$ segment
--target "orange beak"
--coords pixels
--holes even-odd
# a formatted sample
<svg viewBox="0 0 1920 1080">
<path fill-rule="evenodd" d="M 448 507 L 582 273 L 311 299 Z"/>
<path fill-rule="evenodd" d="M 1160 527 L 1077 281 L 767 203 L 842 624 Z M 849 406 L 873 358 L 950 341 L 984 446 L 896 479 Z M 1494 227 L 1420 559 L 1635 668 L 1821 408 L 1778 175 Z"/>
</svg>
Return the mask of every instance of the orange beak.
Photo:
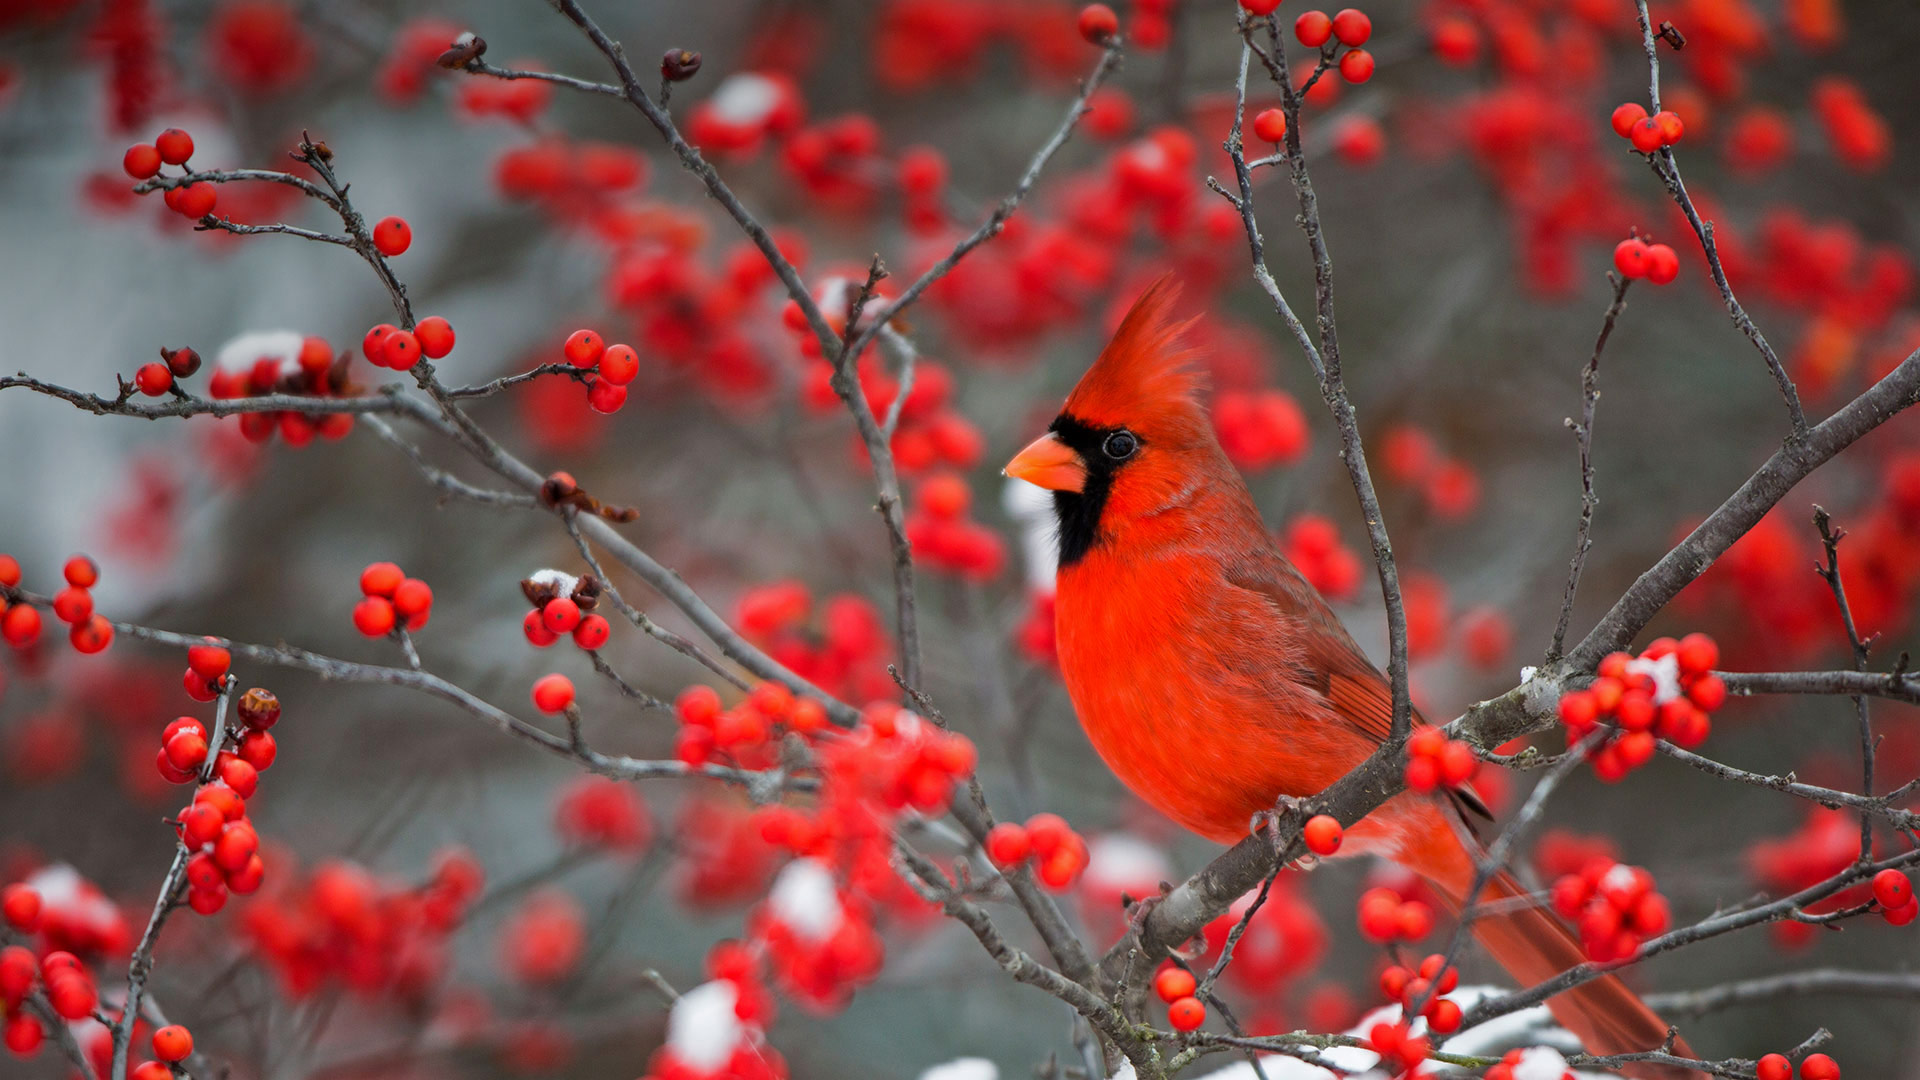
<svg viewBox="0 0 1920 1080">
<path fill-rule="evenodd" d="M 1050 433 L 1032 442 L 1003 468 L 1004 475 L 1023 480 L 1049 490 L 1079 492 L 1083 490 L 1087 476 L 1087 465 L 1078 453 Z"/>
</svg>

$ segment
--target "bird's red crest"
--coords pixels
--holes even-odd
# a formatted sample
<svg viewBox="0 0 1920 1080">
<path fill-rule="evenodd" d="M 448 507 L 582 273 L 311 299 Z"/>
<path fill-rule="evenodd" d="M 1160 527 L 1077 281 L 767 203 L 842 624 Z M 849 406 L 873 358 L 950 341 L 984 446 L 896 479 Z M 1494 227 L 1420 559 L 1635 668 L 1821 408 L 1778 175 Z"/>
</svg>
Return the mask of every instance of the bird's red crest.
<svg viewBox="0 0 1920 1080">
<path fill-rule="evenodd" d="M 1152 421 L 1204 419 L 1198 397 L 1205 384 L 1204 374 L 1195 367 L 1195 355 L 1181 340 L 1193 320 L 1175 320 L 1171 312 L 1180 290 L 1170 273 L 1157 279 L 1134 303 L 1102 353 L 1068 396 L 1063 412 L 1091 426 L 1155 426 Z"/>
</svg>

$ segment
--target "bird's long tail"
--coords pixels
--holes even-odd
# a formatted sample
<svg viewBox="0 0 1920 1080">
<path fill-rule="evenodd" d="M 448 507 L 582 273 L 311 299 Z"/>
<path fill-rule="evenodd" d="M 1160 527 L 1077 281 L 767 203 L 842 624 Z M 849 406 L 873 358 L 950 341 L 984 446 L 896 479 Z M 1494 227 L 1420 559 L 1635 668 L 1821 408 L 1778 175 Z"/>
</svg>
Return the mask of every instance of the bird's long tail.
<svg viewBox="0 0 1920 1080">
<path fill-rule="evenodd" d="M 1660 1049 L 1666 1038 L 1669 1026 L 1614 975 L 1605 975 L 1558 994 L 1545 1003 L 1557 1021 L 1581 1040 L 1590 1053 L 1608 1055 Z M 1572 929 L 1546 906 L 1518 906 L 1474 919 L 1472 926 L 1476 938 L 1498 963 L 1523 986 L 1537 985 L 1586 960 L 1582 948 Z M 1438 888 L 1457 911 L 1474 881 L 1474 864 L 1462 841 L 1448 828 L 1406 859 L 1409 865 Z M 1626 1068 L 1627 1075 L 1647 1080 L 1698 1080 L 1703 1074 L 1691 1069 L 1643 1063 Z M 1480 905 L 1530 895 L 1512 876 L 1502 872 L 1494 876 L 1477 900 Z M 1670 1051 L 1677 1056 L 1694 1056 L 1682 1039 Z"/>
</svg>

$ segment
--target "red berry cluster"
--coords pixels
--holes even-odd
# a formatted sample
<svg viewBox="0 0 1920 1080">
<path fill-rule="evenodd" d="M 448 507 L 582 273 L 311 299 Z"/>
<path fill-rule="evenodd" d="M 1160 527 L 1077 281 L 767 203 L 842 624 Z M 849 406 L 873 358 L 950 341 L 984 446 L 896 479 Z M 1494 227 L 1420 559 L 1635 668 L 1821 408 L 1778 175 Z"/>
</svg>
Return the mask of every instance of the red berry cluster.
<svg viewBox="0 0 1920 1080">
<path fill-rule="evenodd" d="M 1636 103 L 1629 102 L 1618 105 L 1611 115 L 1611 125 L 1616 134 L 1628 139 L 1639 153 L 1647 154 L 1677 144 L 1684 135 L 1684 124 L 1676 113 L 1666 110 L 1650 116 L 1645 108 Z"/>
<path fill-rule="evenodd" d="M 230 893 L 246 895 L 257 891 L 265 880 L 265 865 L 260 853 L 260 838 L 247 816 L 244 797 L 237 790 L 220 781 L 198 787 L 190 804 L 177 818 L 177 832 L 190 854 L 185 869 L 188 905 L 200 915 L 211 915 L 224 908 Z"/>
<path fill-rule="evenodd" d="M 85 555 L 74 555 L 64 564 L 63 571 L 67 585 L 54 595 L 51 606 L 57 618 L 69 625 L 69 641 L 77 651 L 87 654 L 97 653 L 107 648 L 113 640 L 114 630 L 110 621 L 94 611 L 91 590 L 100 577 L 97 565 Z M 19 563 L 11 556 L 0 554 L 0 636 L 16 649 L 27 650 L 39 640 L 43 624 L 42 614 L 17 591 L 22 575 Z"/>
<path fill-rule="evenodd" d="M 165 165 L 184 166 L 193 154 L 194 143 L 190 133 L 178 128 L 167 128 L 150 144 L 135 144 L 125 151 L 122 164 L 126 174 L 136 180 L 147 180 L 159 175 Z M 218 201 L 215 185 L 211 182 L 199 181 L 165 187 L 163 199 L 166 206 L 185 217 L 196 221 L 212 213 Z"/>
<path fill-rule="evenodd" d="M 1358 9 L 1347 8 L 1330 17 L 1318 9 L 1305 12 L 1295 20 L 1294 31 L 1297 40 L 1304 46 L 1323 50 L 1323 54 L 1330 57 L 1338 46 L 1346 46 L 1346 51 L 1339 56 L 1338 69 L 1342 77 L 1350 83 L 1363 83 L 1371 79 L 1375 66 L 1374 56 L 1360 47 L 1369 39 L 1372 31 L 1371 19 Z"/>
<path fill-rule="evenodd" d="M 563 634 L 570 635 L 577 646 L 590 651 L 600 648 L 610 637 L 610 625 L 607 619 L 595 611 L 601 590 L 598 580 L 591 576 L 577 578 L 557 570 L 541 570 L 521 582 L 522 591 L 534 606 L 523 619 L 522 628 L 527 640 L 538 649 L 552 646 Z"/>
<path fill-rule="evenodd" d="M 1469 783 L 1478 770 L 1479 760 L 1470 745 L 1462 741 L 1449 739 L 1440 728 L 1423 727 L 1413 733 L 1407 744 L 1408 761 L 1405 770 L 1405 783 L 1410 790 L 1421 792 L 1459 788 Z"/>
<path fill-rule="evenodd" d="M 546 82 L 534 79 L 505 80 L 473 78 L 459 81 L 455 107 L 469 119 L 497 118 L 524 126 L 534 124 L 547 107 L 552 97 L 552 86 Z M 528 70 L 544 70 L 543 63 L 533 59 L 514 60 L 512 67 Z M 440 43 L 443 50 L 460 39 L 454 38 Z"/>
<path fill-rule="evenodd" d="M 1308 451 L 1309 431 L 1305 414 L 1296 400 L 1284 391 L 1270 389 L 1251 391 L 1223 391 L 1214 400 L 1211 416 L 1220 444 L 1237 467 L 1247 471 L 1297 463 Z"/>
<path fill-rule="evenodd" d="M 1709 715 L 1724 703 L 1727 693 L 1724 682 L 1712 671 L 1719 661 L 1719 648 L 1714 639 L 1700 632 L 1681 639 L 1657 638 L 1636 658 L 1625 652 L 1611 653 L 1600 662 L 1594 682 L 1586 689 L 1562 694 L 1558 710 L 1571 744 L 1606 724 L 1610 733 L 1607 741 L 1591 754 L 1595 774 L 1611 783 L 1652 759 L 1657 739 L 1663 738 L 1686 749 L 1700 745 L 1710 733 Z"/>
<path fill-rule="evenodd" d="M 349 379 L 349 358 L 345 353 L 337 354 L 324 338 L 308 335 L 284 355 L 276 353 L 246 357 L 246 367 L 230 367 L 225 349 L 207 384 L 208 397 L 223 400 L 278 394 L 319 397 L 352 395 L 360 389 Z M 235 419 L 243 436 L 256 444 L 270 440 L 277 431 L 288 445 L 297 449 L 310 443 L 316 435 L 329 440 L 341 439 L 353 429 L 353 414 L 341 413 L 314 415 L 302 412 L 244 412 Z M 175 377 L 185 378 L 200 366 L 199 358 L 191 349 L 162 350 Z"/>
<path fill-rule="evenodd" d="M 771 1023 L 775 1008 L 760 971 L 762 950 L 749 943 L 723 940 L 710 950 L 706 964 L 711 979 L 680 996 L 668 1017 L 666 1041 L 651 1055 L 643 1080 L 785 1080 L 788 1074 L 784 1057 L 765 1042 L 765 1027 Z"/>
<path fill-rule="evenodd" d="M 962 475 L 944 471 L 927 475 L 916 487 L 914 506 L 905 523 L 906 534 L 916 557 L 931 569 L 942 570 L 978 583 L 997 577 L 1006 564 L 1006 546 L 1000 535 L 986 524 L 968 518 L 973 493 Z"/>
<path fill-rule="evenodd" d="M 587 940 L 586 915 L 579 903 L 563 890 L 556 887 L 545 887 L 534 891 L 523 901 L 502 926 L 498 934 L 503 968 L 515 979 L 532 988 L 551 987 L 574 974 L 584 953 Z"/>
<path fill-rule="evenodd" d="M 833 864 L 823 857 L 811 856 L 792 860 L 777 875 L 765 901 L 750 914 L 747 926 L 750 938 L 762 950 L 776 980 L 787 993 L 819 1011 L 842 1008 L 857 989 L 879 975 L 884 959 L 884 944 L 875 927 L 872 902 L 855 887 L 840 883 Z"/>
<path fill-rule="evenodd" d="M 388 323 L 377 324 L 364 334 L 361 346 L 362 354 L 373 366 L 398 371 L 406 371 L 416 366 L 423 359 L 439 359 L 449 355 L 456 343 L 455 332 L 447 320 L 437 315 L 419 321 L 412 330 L 405 330 Z"/>
<path fill-rule="evenodd" d="M 364 598 L 353 608 L 352 617 L 355 628 L 367 637 L 383 637 L 402 627 L 408 631 L 418 631 L 429 621 L 433 600 L 432 590 L 423 580 L 406 577 L 400 567 L 390 562 L 369 563 L 358 580 Z"/>
<path fill-rule="evenodd" d="M 1826 1054 L 1814 1053 L 1803 1059 L 1798 1072 L 1799 1080 L 1840 1080 L 1841 1070 L 1835 1060 Z M 1768 1053 L 1756 1061 L 1755 1075 L 1758 1080 L 1793 1080 L 1796 1071 L 1787 1056 L 1777 1053 Z"/>
<path fill-rule="evenodd" d="M 204 772 L 244 799 L 251 798 L 257 788 L 259 773 L 272 765 L 277 753 L 276 741 L 266 729 L 277 720 L 280 708 L 277 698 L 270 692 L 256 687 L 240 697 L 233 710 L 241 723 L 229 726 L 224 734 L 225 746 L 211 747 L 209 730 L 195 717 L 181 716 L 165 727 L 156 761 L 158 771 L 170 783 L 183 784 L 195 781 Z M 205 768 L 209 755 L 215 757 L 212 770 Z"/>
<path fill-rule="evenodd" d="M 1414 971 L 1398 965 L 1390 965 L 1381 972 L 1380 987 L 1388 999 L 1401 1005 L 1404 1010 L 1412 1008 L 1415 1003 L 1423 1003 L 1421 1014 L 1426 1020 L 1431 1031 L 1442 1035 L 1451 1033 L 1459 1028 L 1464 1014 L 1458 1004 L 1444 997 L 1458 986 L 1459 978 L 1458 969 L 1447 965 L 1445 955 L 1432 954 L 1425 957 Z"/>
<path fill-rule="evenodd" d="M 588 402 L 595 411 L 605 414 L 616 412 L 625 405 L 628 393 L 627 386 L 637 377 L 639 370 L 638 352 L 632 347 L 625 344 L 606 345 L 599 334 L 589 329 L 581 329 L 573 332 L 564 342 L 562 351 L 567 362 L 576 368 L 594 372 L 587 378 Z"/>
<path fill-rule="evenodd" d="M 1351 601 L 1357 594 L 1363 572 L 1359 556 L 1341 541 L 1338 527 L 1326 517 L 1309 513 L 1299 515 L 1285 529 L 1280 539 L 1284 555 L 1322 595 L 1333 601 Z"/>
<path fill-rule="evenodd" d="M 876 121 L 868 115 L 855 112 L 829 118 L 793 132 L 780 147 L 780 161 L 786 173 L 798 183 L 799 189 L 824 209 L 850 213 L 866 210 L 875 199 L 888 169 L 881 155 L 881 131 Z M 928 207 L 923 197 L 921 204 L 923 213 Z"/>
<path fill-rule="evenodd" d="M 486 877 L 483 868 L 466 849 L 452 848 L 440 854 L 428 879 L 417 886 L 388 882 L 358 865 L 342 860 L 323 862 L 305 874 L 276 856 L 274 887 L 253 900 L 240 915 L 241 927 L 259 960 L 276 977 L 283 991 L 294 1000 L 305 1000 L 328 988 L 341 988 L 367 1000 L 425 1001 L 448 966 L 448 941 L 480 894 Z"/>
<path fill-rule="evenodd" d="M 1588 862 L 1580 872 L 1559 877 L 1551 888 L 1552 905 L 1557 912 L 1577 925 L 1587 957 L 1598 964 L 1633 958 L 1645 941 L 1665 933 L 1671 925 L 1671 913 L 1666 898 L 1656 891 L 1653 876 L 1643 868 L 1630 866 L 1599 857 Z"/>
<path fill-rule="evenodd" d="M 1168 1006 L 1168 1024 L 1176 1031 L 1185 1032 L 1197 1029 L 1206 1021 L 1206 1007 L 1196 995 L 1198 984 L 1193 972 L 1168 960 L 1163 962 L 1154 979 L 1154 990 Z"/>
<path fill-rule="evenodd" d="M 1480 479 L 1471 465 L 1442 451 L 1431 433 L 1416 425 L 1402 424 L 1388 430 L 1382 442 L 1382 460 L 1389 481 L 1414 489 L 1436 516 L 1446 521 L 1460 521 L 1477 508 L 1481 493 Z"/>
<path fill-rule="evenodd" d="M 1613 260 L 1616 270 L 1624 277 L 1630 279 L 1644 278 L 1659 286 L 1670 283 L 1678 276 L 1679 262 L 1677 253 L 1669 245 L 1647 242 L 1636 235 L 1620 242 L 1614 250 Z"/>
<path fill-rule="evenodd" d="M 1845 164 L 1858 172 L 1874 172 L 1890 161 L 1892 140 L 1887 122 L 1868 102 L 1859 84 L 1838 76 L 1828 76 L 1815 83 L 1810 101 L 1836 156 Z"/>
<path fill-rule="evenodd" d="M 1394 888 L 1378 885 L 1362 893 L 1357 902 L 1358 926 L 1363 935 L 1371 941 L 1382 944 L 1398 941 L 1419 941 L 1432 931 L 1434 920 L 1432 908 L 1422 900 L 1408 898 Z"/>
<path fill-rule="evenodd" d="M 1048 888 L 1060 891 L 1072 885 L 1088 865 L 1088 849 L 1085 840 L 1059 816 L 1051 813 L 1032 815 L 1024 825 L 1003 821 L 992 828 L 985 839 L 984 847 L 990 861 L 1004 871 L 1010 871 L 1033 860 L 1036 877 Z"/>
<path fill-rule="evenodd" d="M 732 708 L 725 708 L 718 693 L 705 684 L 689 687 L 676 698 L 675 709 L 681 724 L 675 755 L 689 765 L 702 765 L 719 757 L 751 769 L 771 766 L 781 730 L 810 738 L 826 730 L 829 721 L 823 705 L 812 697 L 797 697 L 783 685 L 764 681 Z"/>
<path fill-rule="evenodd" d="M 1411 1076 L 1432 1052 L 1431 1040 L 1424 1036 L 1414 1036 L 1407 1021 L 1392 1021 L 1382 1021 L 1374 1024 L 1368 1031 L 1367 1043 L 1378 1055 L 1390 1076 Z"/>
<path fill-rule="evenodd" d="M 842 700 L 869 701 L 893 697 L 898 691 L 885 670 L 891 659 L 891 639 L 882 616 L 873 603 L 858 594 L 846 593 L 829 596 L 818 602 L 804 582 L 787 580 L 749 588 L 736 603 L 734 624 L 751 641 L 801 677 Z"/>
<path fill-rule="evenodd" d="M 1920 896 L 1916 896 L 1911 880 L 1901 870 L 1889 868 L 1877 873 L 1872 880 L 1872 895 L 1886 921 L 1895 926 L 1907 925 L 1920 916 Z"/>
</svg>

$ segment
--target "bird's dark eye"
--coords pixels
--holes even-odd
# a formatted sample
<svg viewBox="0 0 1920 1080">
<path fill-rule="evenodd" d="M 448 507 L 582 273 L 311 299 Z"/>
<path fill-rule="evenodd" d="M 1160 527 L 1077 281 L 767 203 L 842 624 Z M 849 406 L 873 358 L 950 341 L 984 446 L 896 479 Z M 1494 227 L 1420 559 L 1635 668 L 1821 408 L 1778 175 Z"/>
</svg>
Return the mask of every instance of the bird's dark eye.
<svg viewBox="0 0 1920 1080">
<path fill-rule="evenodd" d="M 1130 457 L 1138 451 L 1139 441 L 1131 432 L 1122 430 L 1109 434 L 1103 444 L 1103 453 L 1112 460 L 1121 461 Z"/>
</svg>

